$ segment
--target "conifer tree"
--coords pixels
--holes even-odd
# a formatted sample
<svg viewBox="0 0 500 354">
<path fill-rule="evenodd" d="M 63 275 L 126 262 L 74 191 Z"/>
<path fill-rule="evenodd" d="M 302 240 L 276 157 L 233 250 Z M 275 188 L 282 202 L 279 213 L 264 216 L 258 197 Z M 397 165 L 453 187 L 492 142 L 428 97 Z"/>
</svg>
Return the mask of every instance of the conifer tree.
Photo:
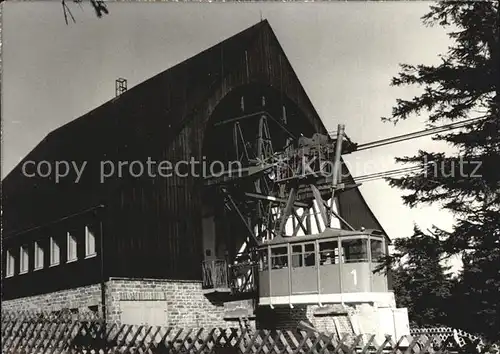
<svg viewBox="0 0 500 354">
<path fill-rule="evenodd" d="M 440 56 L 440 64 L 435 66 L 402 64 L 400 73 L 392 79 L 392 86 L 417 86 L 422 88 L 422 93 L 412 99 L 398 99 L 390 117 L 382 119 L 393 123 L 426 113 L 429 126 L 442 125 L 477 118 L 464 128 L 452 130 L 436 135 L 433 139 L 446 142 L 456 148 L 456 154 L 434 153 L 420 150 L 416 156 L 396 158 L 397 162 L 422 166 L 418 172 L 399 178 L 388 179 L 390 184 L 407 192 L 403 198 L 405 205 L 412 206 L 437 203 L 455 215 L 457 221 L 450 232 L 435 228 L 431 231 L 439 240 L 439 251 L 442 256 L 457 254 L 463 257 L 464 267 L 453 295 L 454 309 L 436 307 L 428 319 L 441 317 L 436 314 L 446 311 L 448 320 L 452 318 L 456 327 L 496 340 L 500 339 L 500 123 L 499 37 L 498 1 L 452 1 L 434 4 L 423 18 L 424 25 L 441 26 L 446 30 L 453 43 L 446 53 Z M 396 285 L 400 287 L 399 292 L 413 291 L 406 277 L 411 276 L 407 273 L 399 274 L 396 270 Z M 400 250 L 419 253 L 415 248 L 423 245 L 411 238 L 398 244 Z M 435 257 L 434 251 L 424 248 L 429 257 Z M 435 274 L 427 273 L 428 279 L 435 281 Z M 422 270 L 413 269 L 414 274 L 420 274 Z M 429 307 L 438 306 L 429 302 Z"/>
</svg>

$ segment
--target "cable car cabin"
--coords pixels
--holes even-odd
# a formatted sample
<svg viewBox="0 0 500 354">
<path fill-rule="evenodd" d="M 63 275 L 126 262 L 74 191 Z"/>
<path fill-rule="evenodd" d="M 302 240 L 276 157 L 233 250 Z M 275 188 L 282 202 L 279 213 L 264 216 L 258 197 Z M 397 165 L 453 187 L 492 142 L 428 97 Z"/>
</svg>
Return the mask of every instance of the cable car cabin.
<svg viewBox="0 0 500 354">
<path fill-rule="evenodd" d="M 291 237 L 277 237 L 259 246 L 259 305 L 289 305 L 298 304 L 357 303 L 385 301 L 393 295 L 388 291 L 387 278 L 384 274 L 373 274 L 373 270 L 378 266 L 380 257 L 386 253 L 386 238 L 380 231 L 349 231 L 337 229 L 327 229 L 320 234 Z"/>
</svg>

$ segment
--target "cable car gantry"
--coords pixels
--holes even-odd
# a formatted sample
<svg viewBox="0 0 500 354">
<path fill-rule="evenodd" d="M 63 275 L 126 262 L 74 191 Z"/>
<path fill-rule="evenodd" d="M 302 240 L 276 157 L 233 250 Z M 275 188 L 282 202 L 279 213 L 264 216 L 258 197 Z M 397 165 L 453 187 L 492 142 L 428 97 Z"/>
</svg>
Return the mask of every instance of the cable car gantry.
<svg viewBox="0 0 500 354">
<path fill-rule="evenodd" d="M 223 198 L 225 207 L 237 216 L 244 226 L 246 240 L 235 257 L 229 261 L 228 274 L 231 283 L 228 287 L 232 293 L 244 292 L 250 283 L 259 300 L 259 305 L 292 307 L 296 304 L 320 304 L 355 302 L 373 302 L 394 303 L 393 294 L 388 291 L 387 277 L 382 274 L 372 274 L 380 259 L 387 251 L 387 238 L 380 230 L 357 230 L 339 215 L 337 198 L 338 194 L 360 185 L 355 183 L 343 183 L 341 155 L 354 151 L 356 146 L 346 137 L 343 124 L 338 126 L 337 136 L 333 138 L 327 135 L 315 134 L 311 137 L 294 137 L 284 126 L 283 120 L 276 119 L 264 111 L 250 114 L 216 123 L 216 127 L 232 125 L 234 154 L 243 164 L 241 170 L 227 175 L 205 178 L 205 186 L 216 189 Z M 253 117 L 258 129 L 254 142 L 245 136 L 241 123 Z M 278 130 L 282 135 L 283 148 L 277 150 L 270 135 Z"/>
</svg>

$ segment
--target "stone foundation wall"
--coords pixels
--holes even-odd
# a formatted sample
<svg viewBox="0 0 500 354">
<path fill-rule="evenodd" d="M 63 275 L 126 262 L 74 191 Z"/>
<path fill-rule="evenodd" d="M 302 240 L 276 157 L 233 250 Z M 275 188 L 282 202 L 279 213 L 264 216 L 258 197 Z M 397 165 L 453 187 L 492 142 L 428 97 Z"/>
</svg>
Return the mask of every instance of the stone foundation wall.
<svg viewBox="0 0 500 354">
<path fill-rule="evenodd" d="M 121 301 L 149 301 L 160 300 L 166 302 L 166 318 L 165 325 L 178 328 L 227 327 L 234 324 L 230 322 L 224 321 L 224 304 L 221 302 L 210 302 L 203 293 L 201 282 L 185 281 L 177 281 L 154 279 L 139 279 L 113 278 L 108 282 L 106 291 L 108 320 L 115 322 L 120 322 L 122 310 Z"/>
<path fill-rule="evenodd" d="M 162 304 L 166 304 L 165 321 L 162 325 L 179 328 L 222 327 L 230 327 L 239 326 L 238 322 L 224 320 L 224 304 L 220 302 L 212 302 L 203 294 L 201 282 L 193 281 L 178 281 L 154 279 L 140 279 L 112 278 L 105 284 L 107 320 L 111 322 L 121 322 L 124 301 L 137 303 L 160 300 Z M 2 310 L 22 311 L 26 310 L 41 311 L 57 311 L 63 309 L 82 310 L 99 310 L 101 303 L 101 284 L 96 284 L 87 286 L 45 294 L 3 301 Z"/>
<path fill-rule="evenodd" d="M 63 309 L 69 309 L 88 310 L 89 307 L 94 308 L 100 307 L 101 301 L 101 288 L 100 284 L 95 284 L 87 286 L 45 294 L 20 298 L 4 301 L 2 303 L 2 310 L 23 311 L 29 310 L 36 311 L 55 311 Z"/>
</svg>

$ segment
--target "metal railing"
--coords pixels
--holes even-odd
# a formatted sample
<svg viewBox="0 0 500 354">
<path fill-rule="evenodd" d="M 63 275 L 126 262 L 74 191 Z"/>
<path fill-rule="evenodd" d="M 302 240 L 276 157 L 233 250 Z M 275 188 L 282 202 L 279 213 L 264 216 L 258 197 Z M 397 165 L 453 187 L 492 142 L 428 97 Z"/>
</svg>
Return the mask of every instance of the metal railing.
<svg viewBox="0 0 500 354">
<path fill-rule="evenodd" d="M 232 293 L 240 293 L 253 292 L 257 290 L 257 280 L 258 272 L 257 265 L 253 262 L 248 261 L 229 266 L 230 270 L 229 274 Z"/>
<path fill-rule="evenodd" d="M 228 273 L 228 269 L 227 264 L 225 260 L 210 260 L 202 262 L 202 274 L 203 288 L 207 289 L 224 288 L 229 288 Z"/>
</svg>

